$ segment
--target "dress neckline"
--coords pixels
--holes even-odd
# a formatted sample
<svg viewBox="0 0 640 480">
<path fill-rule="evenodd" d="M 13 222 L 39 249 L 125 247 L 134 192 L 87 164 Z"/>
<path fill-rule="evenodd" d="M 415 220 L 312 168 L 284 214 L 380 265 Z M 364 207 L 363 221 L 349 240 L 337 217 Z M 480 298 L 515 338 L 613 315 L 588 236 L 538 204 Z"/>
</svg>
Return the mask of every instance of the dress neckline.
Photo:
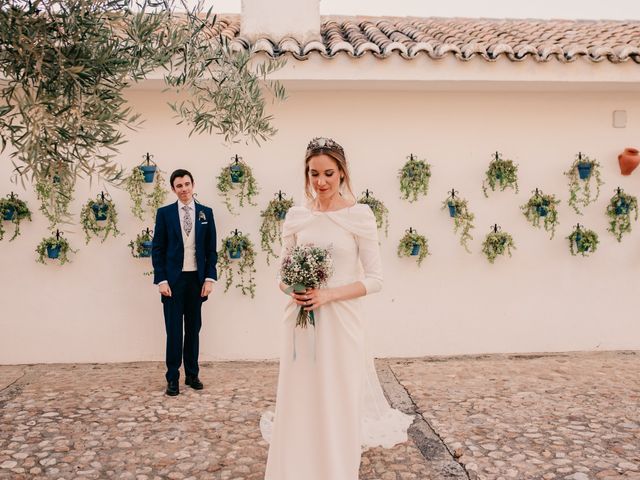
<svg viewBox="0 0 640 480">
<path fill-rule="evenodd" d="M 343 211 L 352 208 L 358 204 L 356 201 L 354 204 L 335 210 L 329 210 L 325 211 L 315 210 L 311 208 L 307 209 L 312 213 L 319 213 L 317 214 L 326 213 L 335 213 Z"/>
</svg>

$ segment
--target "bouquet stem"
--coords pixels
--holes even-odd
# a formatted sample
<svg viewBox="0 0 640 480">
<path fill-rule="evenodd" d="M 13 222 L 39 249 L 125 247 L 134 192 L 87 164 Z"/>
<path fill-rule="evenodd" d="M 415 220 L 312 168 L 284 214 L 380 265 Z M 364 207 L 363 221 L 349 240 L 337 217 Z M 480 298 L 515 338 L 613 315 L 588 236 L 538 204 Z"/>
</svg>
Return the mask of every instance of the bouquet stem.
<svg viewBox="0 0 640 480">
<path fill-rule="evenodd" d="M 315 320 L 313 311 L 306 311 L 304 308 L 306 307 L 300 307 L 297 318 L 296 323 L 296 327 L 307 328 L 308 324 L 309 324 L 315 327 Z M 306 286 L 301 289 L 295 289 L 295 293 L 304 293 L 306 290 Z"/>
</svg>

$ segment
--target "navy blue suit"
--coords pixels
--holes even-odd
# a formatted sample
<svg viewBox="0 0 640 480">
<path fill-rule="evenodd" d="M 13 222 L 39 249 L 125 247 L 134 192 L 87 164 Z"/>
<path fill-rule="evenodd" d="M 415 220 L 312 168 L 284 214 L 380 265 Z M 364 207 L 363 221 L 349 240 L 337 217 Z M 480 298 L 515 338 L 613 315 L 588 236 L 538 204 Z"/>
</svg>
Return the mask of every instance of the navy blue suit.
<svg viewBox="0 0 640 480">
<path fill-rule="evenodd" d="M 206 278 L 217 280 L 216 262 L 217 264 L 216 233 L 213 212 L 211 208 L 195 203 L 195 217 L 192 222 L 194 227 L 197 272 L 183 272 L 184 248 L 178 205 L 179 201 L 158 209 L 153 239 L 152 260 L 154 271 L 154 285 L 167 280 L 172 293 L 171 297 L 161 296 L 163 306 L 167 336 L 166 353 L 167 372 L 166 377 L 168 381 L 178 380 L 180 367 L 183 357 L 186 376 L 197 376 L 199 372 L 198 360 L 199 348 L 199 333 L 201 326 L 201 304 L 208 298 L 199 296 Z M 183 343 L 183 319 L 184 321 L 184 346 Z"/>
</svg>

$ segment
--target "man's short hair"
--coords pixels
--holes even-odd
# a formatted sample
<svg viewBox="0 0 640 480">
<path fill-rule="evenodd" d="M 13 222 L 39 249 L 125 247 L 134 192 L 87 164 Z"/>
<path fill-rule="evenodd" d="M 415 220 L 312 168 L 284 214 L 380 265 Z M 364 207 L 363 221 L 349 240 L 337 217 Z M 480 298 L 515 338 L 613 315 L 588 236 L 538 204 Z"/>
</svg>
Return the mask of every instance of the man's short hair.
<svg viewBox="0 0 640 480">
<path fill-rule="evenodd" d="M 184 169 L 177 169 L 171 174 L 170 179 L 170 183 L 172 190 L 174 186 L 173 184 L 175 179 L 175 178 L 180 177 L 189 176 L 190 180 L 193 185 L 194 181 L 192 174 L 188 171 Z"/>
</svg>

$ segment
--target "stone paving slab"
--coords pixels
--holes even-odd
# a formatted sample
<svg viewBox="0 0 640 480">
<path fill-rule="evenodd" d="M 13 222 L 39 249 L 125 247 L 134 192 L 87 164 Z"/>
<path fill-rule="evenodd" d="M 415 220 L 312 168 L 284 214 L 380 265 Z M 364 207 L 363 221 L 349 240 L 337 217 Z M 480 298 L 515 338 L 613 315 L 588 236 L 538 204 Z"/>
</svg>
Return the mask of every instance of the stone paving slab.
<svg viewBox="0 0 640 480">
<path fill-rule="evenodd" d="M 164 370 L 160 363 L 113 364 L 103 365 L 38 365 L 26 368 L 25 376 L 0 392 L 0 479 L 159 479 L 259 480 L 263 478 L 268 446 L 259 433 L 259 417 L 264 410 L 274 405 L 277 377 L 277 363 L 237 362 L 203 364 L 200 375 L 206 389 L 198 392 L 181 385 L 181 395 L 172 398 L 164 395 Z M 363 454 L 361 480 L 419 480 L 433 478 L 430 468 L 413 442 L 409 441 L 392 449 L 374 449 Z M 15 376 L 15 367 L 0 367 L 7 377 Z"/>
<path fill-rule="evenodd" d="M 640 354 L 632 352 L 539 356 L 500 356 L 379 360 L 379 372 L 385 392 L 396 407 L 419 415 L 410 430 L 411 440 L 392 449 L 374 449 L 363 453 L 360 480 L 538 479 L 595 480 L 640 480 Z M 262 412 L 274 406 L 278 364 L 271 362 L 217 362 L 202 365 L 201 374 L 206 390 L 195 391 L 181 385 L 181 394 L 174 398 L 164 396 L 164 369 L 162 363 L 0 366 L 0 479 L 116 479 L 263 480 L 267 449 L 257 426 Z"/>
<path fill-rule="evenodd" d="M 495 356 L 464 358 L 419 359 L 390 361 L 389 365 L 416 405 L 418 410 L 446 444 L 448 448 L 465 468 L 472 479 L 514 479 L 621 480 L 640 479 L 640 352 L 614 352 L 544 356 Z"/>
</svg>

